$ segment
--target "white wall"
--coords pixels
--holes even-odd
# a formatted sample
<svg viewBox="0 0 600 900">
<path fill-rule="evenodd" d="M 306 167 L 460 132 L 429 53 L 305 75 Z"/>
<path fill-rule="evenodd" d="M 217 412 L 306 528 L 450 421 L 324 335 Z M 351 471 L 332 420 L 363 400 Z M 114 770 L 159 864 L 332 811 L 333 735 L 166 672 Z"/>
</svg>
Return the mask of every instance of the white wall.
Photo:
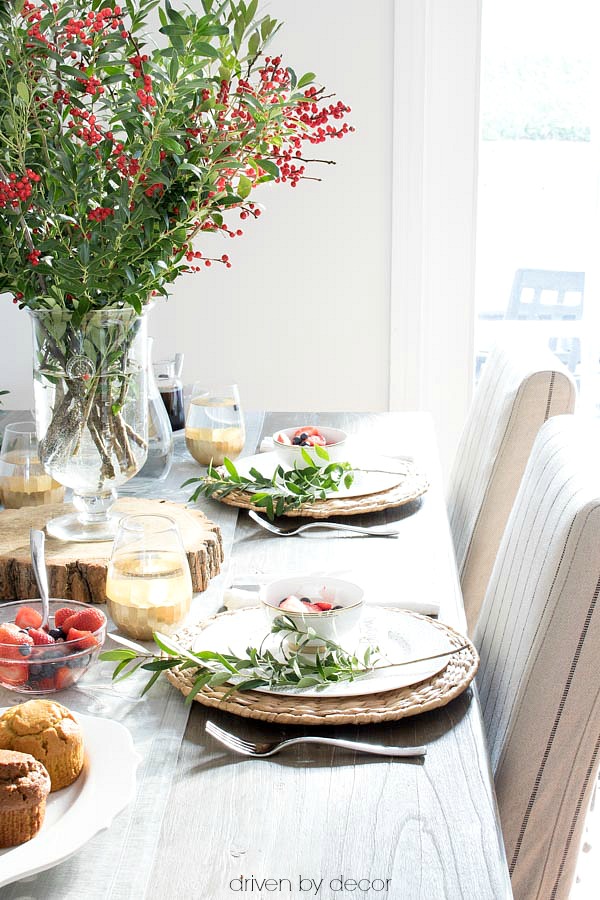
<svg viewBox="0 0 600 900">
<path fill-rule="evenodd" d="M 352 108 L 350 119 L 357 132 L 344 138 L 313 148 L 325 157 L 337 159 L 337 166 L 318 166 L 324 181 L 301 183 L 295 190 L 286 185 L 264 187 L 257 197 L 267 207 L 260 220 L 241 222 L 235 213 L 230 219 L 245 230 L 243 238 L 212 239 L 199 249 L 229 253 L 233 268 L 214 266 L 175 284 L 171 300 L 159 303 L 151 315 L 149 332 L 155 339 L 154 358 L 185 352 L 184 380 L 238 381 L 246 408 L 384 410 L 388 404 L 393 33 L 393 0 L 378 0 L 367 7 L 361 0 L 270 0 L 264 11 L 286 23 L 271 48 L 299 73 L 312 70 Z M 0 304 L 0 387 L 12 390 L 5 406 L 30 406 L 31 356 L 28 316 L 3 298 Z"/>
</svg>

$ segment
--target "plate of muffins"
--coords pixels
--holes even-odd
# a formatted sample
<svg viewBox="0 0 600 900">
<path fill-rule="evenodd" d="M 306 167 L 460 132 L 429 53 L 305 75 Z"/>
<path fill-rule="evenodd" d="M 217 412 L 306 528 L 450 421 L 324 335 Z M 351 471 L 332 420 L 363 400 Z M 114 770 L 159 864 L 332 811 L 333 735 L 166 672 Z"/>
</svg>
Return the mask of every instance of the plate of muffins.
<svg viewBox="0 0 600 900">
<path fill-rule="evenodd" d="M 74 713 L 54 700 L 37 699 L 0 710 L 0 887 L 58 864 L 78 850 L 97 833 L 109 827 L 114 818 L 134 798 L 137 766 L 140 759 L 134 748 L 130 732 L 116 721 Z"/>
</svg>

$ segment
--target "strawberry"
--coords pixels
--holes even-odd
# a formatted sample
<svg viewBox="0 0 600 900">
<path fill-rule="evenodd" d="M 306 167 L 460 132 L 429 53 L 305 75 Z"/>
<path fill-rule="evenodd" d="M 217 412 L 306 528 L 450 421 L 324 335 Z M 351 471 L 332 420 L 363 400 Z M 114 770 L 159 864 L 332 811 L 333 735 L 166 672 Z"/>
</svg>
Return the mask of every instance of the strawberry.
<svg viewBox="0 0 600 900">
<path fill-rule="evenodd" d="M 42 615 L 36 610 L 27 606 L 21 606 L 18 611 L 15 618 L 15 623 L 20 629 L 39 628 L 42 622 Z"/>
<path fill-rule="evenodd" d="M 16 662 L 12 663 L 0 664 L 0 682 L 11 685 L 20 685 L 27 681 L 28 677 L 28 665 L 25 663 L 20 663 Z"/>
<path fill-rule="evenodd" d="M 318 429 L 311 426 L 307 426 L 297 429 L 294 434 L 294 437 L 298 437 L 304 434 L 308 437 L 314 435 L 318 435 L 319 433 Z"/>
<path fill-rule="evenodd" d="M 22 659 L 30 654 L 33 641 L 31 637 L 26 633 L 22 631 L 15 625 L 10 622 L 0 626 L 0 658 L 4 660 L 9 659 Z"/>
<path fill-rule="evenodd" d="M 64 620 L 62 627 L 66 634 L 72 628 L 82 631 L 86 631 L 95 632 L 105 624 L 106 619 L 103 613 L 99 610 L 92 607 L 78 612 Z"/>
<path fill-rule="evenodd" d="M 75 610 L 67 607 L 60 609 L 56 611 L 54 618 L 55 628 L 61 628 L 65 620 L 71 616 L 75 615 Z"/>
<path fill-rule="evenodd" d="M 325 601 L 315 601 L 314 604 L 319 610 L 323 611 L 327 611 L 333 608 L 333 604 L 330 603 Z"/>
<path fill-rule="evenodd" d="M 98 644 L 97 640 L 91 632 L 87 630 L 86 631 L 70 628 L 67 635 L 67 642 L 75 641 L 77 642 L 75 646 L 80 650 L 91 649 L 95 648 Z"/>
<path fill-rule="evenodd" d="M 53 691 L 55 686 L 55 682 L 53 677 L 47 677 L 40 680 L 37 684 L 37 690 L 42 691 Z"/>
<path fill-rule="evenodd" d="M 70 687 L 75 681 L 75 672 L 68 667 L 65 666 L 60 668 L 55 672 L 54 679 L 54 686 L 56 690 L 60 690 Z"/>
<path fill-rule="evenodd" d="M 53 644 L 55 643 L 55 639 L 46 632 L 41 629 L 35 628 L 29 628 L 28 633 L 32 640 L 34 645 L 39 646 L 43 646 Z"/>
</svg>

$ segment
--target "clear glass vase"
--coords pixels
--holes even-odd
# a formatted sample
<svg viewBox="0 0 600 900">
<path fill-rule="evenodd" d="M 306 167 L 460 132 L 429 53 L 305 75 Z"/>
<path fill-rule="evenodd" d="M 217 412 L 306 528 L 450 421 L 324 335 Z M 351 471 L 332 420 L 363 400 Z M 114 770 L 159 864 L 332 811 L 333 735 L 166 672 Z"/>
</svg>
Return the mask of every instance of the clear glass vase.
<svg viewBox="0 0 600 900">
<path fill-rule="evenodd" d="M 78 512 L 52 519 L 46 527 L 49 534 L 62 540 L 77 541 L 111 540 L 116 532 L 119 518 L 111 514 L 117 488 L 136 474 L 146 460 L 148 431 L 147 414 L 147 343 L 145 318 L 129 308 L 121 310 L 99 310 L 88 313 L 77 323 L 71 313 L 58 309 L 31 311 L 33 327 L 35 415 L 40 460 L 46 471 L 58 482 L 73 490 L 73 504 Z"/>
</svg>

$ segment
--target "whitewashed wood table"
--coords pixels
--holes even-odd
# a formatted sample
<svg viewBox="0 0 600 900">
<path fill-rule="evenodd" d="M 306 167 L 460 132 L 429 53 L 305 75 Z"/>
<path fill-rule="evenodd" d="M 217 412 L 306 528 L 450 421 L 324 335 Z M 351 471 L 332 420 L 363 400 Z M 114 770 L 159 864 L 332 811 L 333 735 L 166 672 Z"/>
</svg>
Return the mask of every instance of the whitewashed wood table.
<svg viewBox="0 0 600 900">
<path fill-rule="evenodd" d="M 161 725 L 145 739 L 136 800 L 108 829 L 60 867 L 0 890 L 0 900 L 85 898 L 120 900 L 224 900 L 235 897 L 333 900 L 351 898 L 362 900 L 501 900 L 512 897 L 477 698 L 473 688 L 442 709 L 392 724 L 327 728 L 323 733 L 380 743 L 427 744 L 426 759 L 412 761 L 356 755 L 329 747 L 302 745 L 269 759 L 257 760 L 233 756 L 204 732 L 206 718 L 245 737 L 279 739 L 310 730 L 252 722 L 193 704 L 183 739 L 182 698 L 167 684 L 158 686 L 152 709 Z M 293 412 L 248 415 L 247 455 L 256 451 L 262 438 L 283 426 L 306 421 L 342 427 L 360 437 L 380 454 L 413 455 L 432 481 L 430 491 L 414 506 L 356 518 L 360 524 L 397 523 L 401 537 L 393 540 L 310 532 L 298 538 L 277 538 L 260 529 L 242 511 L 206 500 L 201 506 L 222 527 L 227 561 L 222 575 L 194 603 L 198 616 L 214 614 L 234 570 L 239 577 L 290 572 L 370 573 L 383 592 L 401 590 L 413 598 L 440 597 L 440 619 L 463 631 L 465 625 L 430 418 L 422 414 L 310 414 Z M 166 486 L 129 484 L 126 491 L 185 500 L 180 484 L 196 470 L 178 435 L 176 461 Z M 108 703 L 105 712 L 141 730 L 145 706 L 123 703 L 121 715 Z M 63 702 L 87 712 L 85 704 L 65 696 Z"/>
<path fill-rule="evenodd" d="M 429 751 L 423 763 L 360 756 L 326 747 L 300 746 L 272 759 L 254 760 L 233 756 L 204 733 L 206 718 L 248 737 L 285 737 L 310 731 L 250 722 L 194 704 L 180 751 L 177 772 L 163 824 L 156 861 L 147 886 L 147 898 L 191 898 L 218 900 L 240 896 L 256 898 L 349 898 L 399 900 L 501 900 L 511 893 L 478 705 L 472 689 L 443 709 L 389 725 L 329 728 L 326 733 L 381 743 L 426 744 Z M 311 414 L 292 412 L 266 415 L 259 430 L 262 437 L 288 424 L 307 421 L 337 426 L 359 435 L 382 454 L 412 454 L 428 474 L 433 485 L 415 511 L 395 510 L 357 519 L 361 524 L 397 522 L 401 532 L 399 540 L 332 536 L 277 538 L 259 529 L 244 513 L 220 508 L 219 521 L 226 517 L 228 550 L 238 572 L 371 571 L 379 580 L 408 591 L 440 594 L 440 619 L 464 631 L 464 617 L 440 480 L 435 442 L 429 416 L 417 414 Z"/>
</svg>

